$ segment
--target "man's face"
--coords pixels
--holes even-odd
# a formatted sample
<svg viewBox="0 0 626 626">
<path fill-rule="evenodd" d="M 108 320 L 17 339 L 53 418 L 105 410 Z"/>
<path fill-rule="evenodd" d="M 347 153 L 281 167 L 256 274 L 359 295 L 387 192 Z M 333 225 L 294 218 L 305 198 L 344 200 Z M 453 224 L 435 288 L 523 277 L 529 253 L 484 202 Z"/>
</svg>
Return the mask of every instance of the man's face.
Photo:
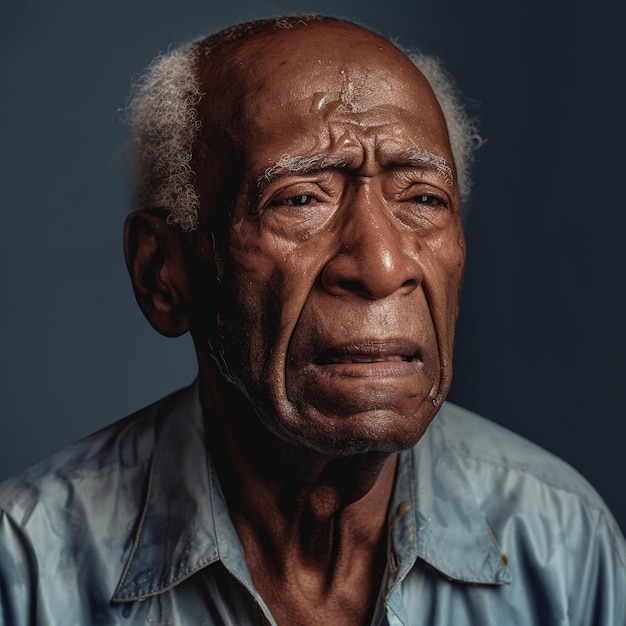
<svg viewBox="0 0 626 626">
<path fill-rule="evenodd" d="M 246 44 L 245 63 L 230 63 L 231 92 L 241 96 L 229 117 L 224 109 L 218 121 L 232 150 L 231 163 L 237 163 L 232 214 L 218 264 L 222 289 L 218 322 L 226 365 L 266 426 L 283 440 L 331 456 L 377 451 L 395 451 L 413 445 L 421 436 L 446 395 L 450 383 L 453 336 L 464 257 L 464 247 L 454 163 L 442 114 L 429 86 L 410 61 L 388 43 L 356 27 L 343 25 L 313 25 L 264 36 Z M 202 197 L 212 197 L 207 185 Z"/>
</svg>

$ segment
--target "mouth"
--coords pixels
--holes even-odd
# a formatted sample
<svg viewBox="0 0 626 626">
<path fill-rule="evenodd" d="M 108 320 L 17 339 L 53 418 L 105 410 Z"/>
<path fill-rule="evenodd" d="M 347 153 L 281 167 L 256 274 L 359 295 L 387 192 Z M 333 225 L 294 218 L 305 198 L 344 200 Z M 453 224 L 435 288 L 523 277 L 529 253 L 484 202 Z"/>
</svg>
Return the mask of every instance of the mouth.
<svg viewBox="0 0 626 626">
<path fill-rule="evenodd" d="M 313 361 L 315 365 L 324 366 L 343 365 L 382 366 L 380 365 L 399 366 L 406 364 L 416 364 L 421 363 L 419 347 L 413 342 L 402 340 L 381 342 L 362 342 L 333 347 L 324 351 Z"/>
</svg>

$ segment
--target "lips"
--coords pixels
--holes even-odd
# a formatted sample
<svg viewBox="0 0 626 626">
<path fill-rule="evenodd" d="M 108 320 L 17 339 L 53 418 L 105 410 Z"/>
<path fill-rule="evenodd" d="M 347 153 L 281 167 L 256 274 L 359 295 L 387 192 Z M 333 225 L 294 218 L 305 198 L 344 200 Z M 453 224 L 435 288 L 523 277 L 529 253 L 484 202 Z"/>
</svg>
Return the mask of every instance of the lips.
<svg viewBox="0 0 626 626">
<path fill-rule="evenodd" d="M 345 363 L 370 363 L 412 361 L 414 358 L 406 355 L 397 355 L 395 354 L 378 357 L 371 357 L 366 355 L 356 354 L 354 355 L 334 356 L 330 355 L 330 363 L 336 364 Z"/>
<path fill-rule="evenodd" d="M 337 346 L 324 350 L 313 362 L 317 365 L 336 365 L 414 362 L 420 361 L 419 348 L 414 342 L 405 340 L 392 340 L 381 342 L 357 342 L 347 345 Z"/>
</svg>

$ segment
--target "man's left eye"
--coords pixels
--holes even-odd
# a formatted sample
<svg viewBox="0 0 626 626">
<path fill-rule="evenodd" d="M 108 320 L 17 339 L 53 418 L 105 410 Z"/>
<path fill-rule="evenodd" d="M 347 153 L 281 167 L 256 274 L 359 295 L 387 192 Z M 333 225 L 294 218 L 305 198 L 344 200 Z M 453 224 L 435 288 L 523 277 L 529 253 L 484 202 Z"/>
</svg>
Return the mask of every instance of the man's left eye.
<svg viewBox="0 0 626 626">
<path fill-rule="evenodd" d="M 441 198 L 435 195 L 431 194 L 420 194 L 413 199 L 418 202 L 424 204 L 444 206 L 447 206 L 447 202 Z"/>
<path fill-rule="evenodd" d="M 311 195 L 305 194 L 295 196 L 291 197 L 284 200 L 282 203 L 291 206 L 301 206 L 309 204 L 316 199 Z"/>
</svg>

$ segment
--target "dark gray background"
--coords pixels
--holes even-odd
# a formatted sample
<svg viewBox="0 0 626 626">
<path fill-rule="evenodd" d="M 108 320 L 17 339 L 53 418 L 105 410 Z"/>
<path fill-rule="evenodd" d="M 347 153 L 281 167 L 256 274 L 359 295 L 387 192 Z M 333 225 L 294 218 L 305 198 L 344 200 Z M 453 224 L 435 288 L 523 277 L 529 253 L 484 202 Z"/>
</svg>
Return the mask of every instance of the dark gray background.
<svg viewBox="0 0 626 626">
<path fill-rule="evenodd" d="M 440 56 L 472 103 L 469 110 L 480 117 L 487 142 L 479 151 L 474 192 L 466 217 L 469 252 L 457 343 L 456 376 L 451 398 L 529 437 L 573 464 L 596 486 L 626 528 L 624 425 L 625 334 L 623 297 L 625 264 L 624 133 L 622 94 L 624 3 L 431 0 L 407 2 L 248 2 L 232 0 L 219 9 L 207 1 L 23 1 L 3 2 L 1 15 L 2 111 L 0 261 L 2 352 L 0 447 L 0 479 L 190 381 L 196 373 L 190 339 L 168 340 L 157 335 L 143 319 L 133 299 L 121 252 L 122 223 L 129 207 L 124 158 L 125 133 L 119 117 L 132 76 L 171 45 L 242 20 L 289 12 L 322 12 L 355 19 L 406 44 Z"/>
</svg>

